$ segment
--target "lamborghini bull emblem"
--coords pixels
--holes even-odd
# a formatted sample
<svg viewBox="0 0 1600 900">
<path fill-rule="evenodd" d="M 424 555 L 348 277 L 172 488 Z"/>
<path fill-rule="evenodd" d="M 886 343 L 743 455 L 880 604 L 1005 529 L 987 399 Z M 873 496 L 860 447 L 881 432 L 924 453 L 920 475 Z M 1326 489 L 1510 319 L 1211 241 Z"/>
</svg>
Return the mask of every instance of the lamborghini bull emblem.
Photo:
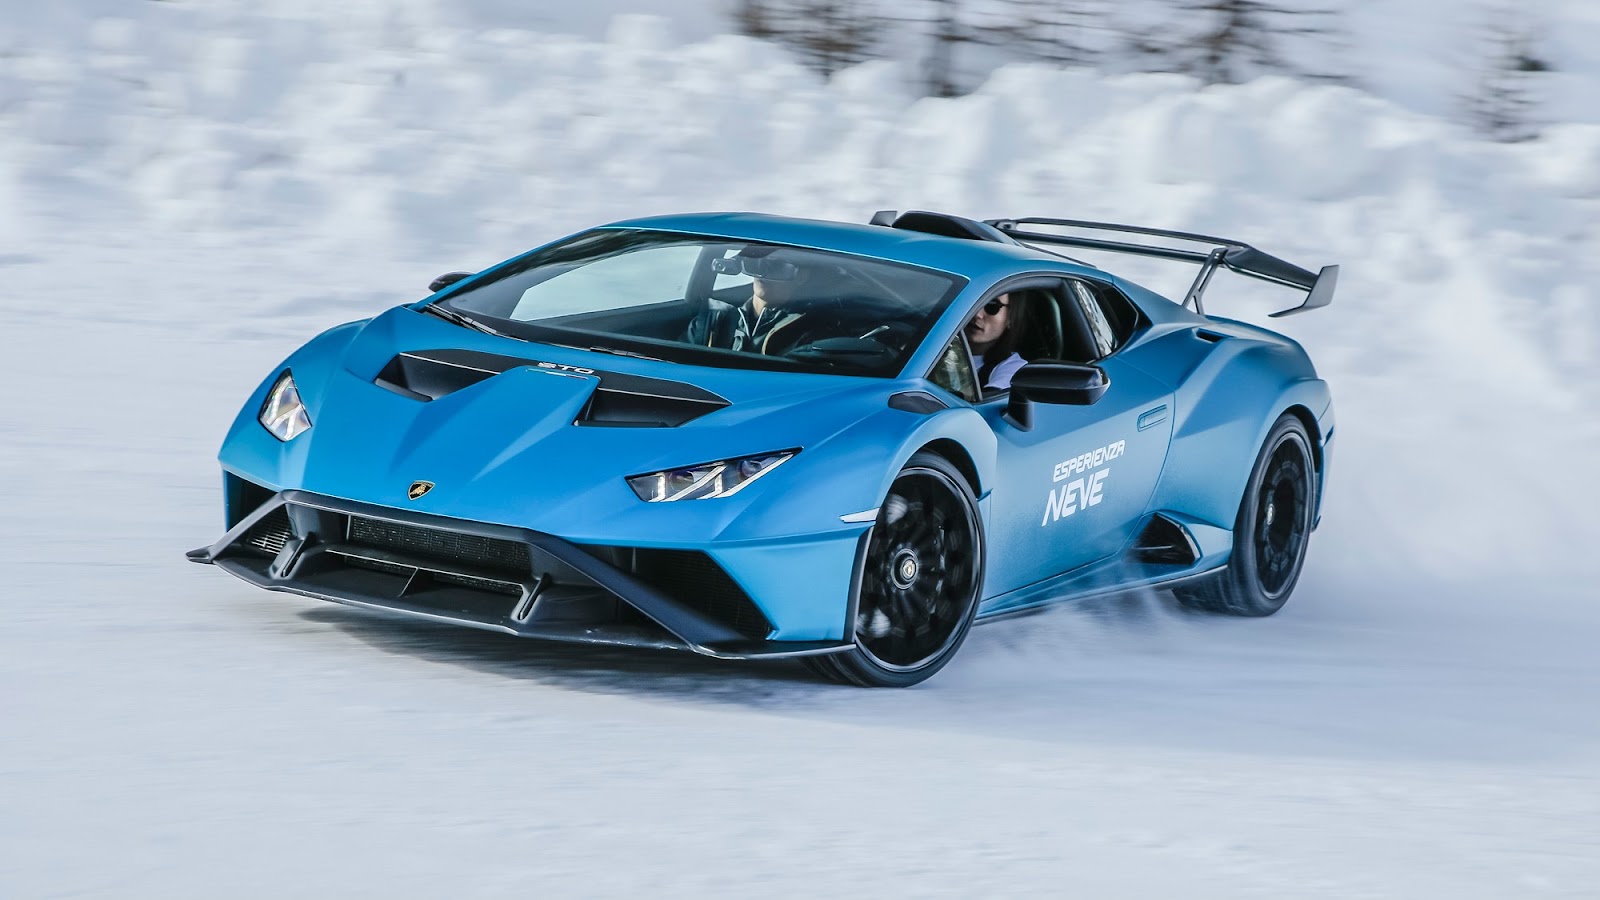
<svg viewBox="0 0 1600 900">
<path fill-rule="evenodd" d="M 408 499 L 415 501 L 425 495 L 435 486 L 433 482 L 427 481 L 419 480 L 411 483 L 407 492 Z"/>
</svg>

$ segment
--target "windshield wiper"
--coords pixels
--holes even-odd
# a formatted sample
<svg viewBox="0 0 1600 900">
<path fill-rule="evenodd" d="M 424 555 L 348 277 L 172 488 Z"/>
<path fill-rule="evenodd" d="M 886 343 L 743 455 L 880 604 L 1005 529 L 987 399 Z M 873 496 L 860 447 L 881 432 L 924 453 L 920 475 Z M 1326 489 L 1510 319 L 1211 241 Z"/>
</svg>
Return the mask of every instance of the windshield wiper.
<svg viewBox="0 0 1600 900">
<path fill-rule="evenodd" d="M 661 361 L 660 358 L 651 356 L 633 351 L 624 349 L 601 346 L 591 346 L 585 349 L 590 351 L 653 361 Z"/>
<path fill-rule="evenodd" d="M 540 340 L 541 343 L 573 350 L 595 352 L 641 359 L 652 361 L 662 361 L 661 358 L 623 349 L 601 346 L 588 346 L 564 343 L 548 340 Z"/>
<path fill-rule="evenodd" d="M 503 337 L 508 337 L 505 334 L 475 319 L 450 309 L 443 307 L 436 303 L 423 308 L 423 313 L 429 313 L 458 325 L 465 327 L 487 334 Z"/>
</svg>

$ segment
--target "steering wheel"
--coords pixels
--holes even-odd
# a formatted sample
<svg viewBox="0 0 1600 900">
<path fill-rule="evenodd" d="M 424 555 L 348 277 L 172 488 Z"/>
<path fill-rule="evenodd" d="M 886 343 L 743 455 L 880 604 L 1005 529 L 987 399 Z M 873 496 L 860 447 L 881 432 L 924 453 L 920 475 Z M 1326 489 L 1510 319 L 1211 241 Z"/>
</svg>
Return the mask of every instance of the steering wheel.
<svg viewBox="0 0 1600 900">
<path fill-rule="evenodd" d="M 894 362 L 901 350 L 870 337 L 830 337 L 794 346 L 782 354 L 785 358 L 800 361 L 811 361 L 842 364 L 860 368 L 875 369 Z"/>
</svg>

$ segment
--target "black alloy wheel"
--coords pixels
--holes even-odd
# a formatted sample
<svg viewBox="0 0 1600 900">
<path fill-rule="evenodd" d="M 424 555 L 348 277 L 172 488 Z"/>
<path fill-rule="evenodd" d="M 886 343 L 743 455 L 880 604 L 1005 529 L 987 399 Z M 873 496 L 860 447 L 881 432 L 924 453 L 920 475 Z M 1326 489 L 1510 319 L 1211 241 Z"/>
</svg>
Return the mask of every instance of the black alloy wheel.
<svg viewBox="0 0 1600 900">
<path fill-rule="evenodd" d="M 1246 487 L 1235 524 L 1233 555 L 1224 571 L 1205 581 L 1177 588 L 1174 593 L 1186 606 L 1240 616 L 1267 616 L 1279 610 L 1289 598 L 1301 572 L 1314 519 L 1317 477 L 1309 437 L 1301 420 L 1286 412 L 1274 425 L 1259 454 Z"/>
<path fill-rule="evenodd" d="M 1257 579 L 1264 594 L 1271 598 L 1283 597 L 1297 575 L 1309 530 L 1310 492 L 1311 488 L 1304 445 L 1287 439 L 1277 447 L 1270 461 L 1261 487 L 1258 492 L 1254 540 Z"/>
<path fill-rule="evenodd" d="M 953 656 L 969 632 L 978 604 L 984 565 L 983 538 L 972 490 L 962 475 L 941 456 L 920 452 L 898 473 L 878 514 L 859 573 L 854 623 L 855 647 L 850 651 L 811 659 L 813 668 L 834 679 L 864 686 L 903 687 L 921 682 L 942 668 Z"/>
</svg>

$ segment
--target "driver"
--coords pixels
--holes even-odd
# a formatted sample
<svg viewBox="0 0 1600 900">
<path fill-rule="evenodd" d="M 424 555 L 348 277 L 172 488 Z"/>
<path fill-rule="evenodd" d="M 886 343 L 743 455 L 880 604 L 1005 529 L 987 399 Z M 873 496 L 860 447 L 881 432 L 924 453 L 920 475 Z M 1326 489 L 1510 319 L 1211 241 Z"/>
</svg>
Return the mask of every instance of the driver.
<svg viewBox="0 0 1600 900">
<path fill-rule="evenodd" d="M 801 343 L 803 329 L 795 326 L 807 316 L 792 305 L 798 292 L 813 276 L 802 254 L 783 248 L 750 246 L 733 257 L 713 261 L 714 266 L 721 274 L 746 274 L 752 277 L 752 295 L 746 302 L 738 306 L 714 299 L 707 299 L 707 306 L 690 321 L 683 337 L 684 342 L 724 349 L 741 350 L 769 355 L 779 355 Z"/>
<path fill-rule="evenodd" d="M 1010 291 L 994 297 L 976 311 L 964 330 L 970 349 L 979 368 L 979 381 L 987 391 L 1009 389 L 1013 374 L 1027 362 L 1017 351 L 1023 308 L 1023 294 Z"/>
</svg>

